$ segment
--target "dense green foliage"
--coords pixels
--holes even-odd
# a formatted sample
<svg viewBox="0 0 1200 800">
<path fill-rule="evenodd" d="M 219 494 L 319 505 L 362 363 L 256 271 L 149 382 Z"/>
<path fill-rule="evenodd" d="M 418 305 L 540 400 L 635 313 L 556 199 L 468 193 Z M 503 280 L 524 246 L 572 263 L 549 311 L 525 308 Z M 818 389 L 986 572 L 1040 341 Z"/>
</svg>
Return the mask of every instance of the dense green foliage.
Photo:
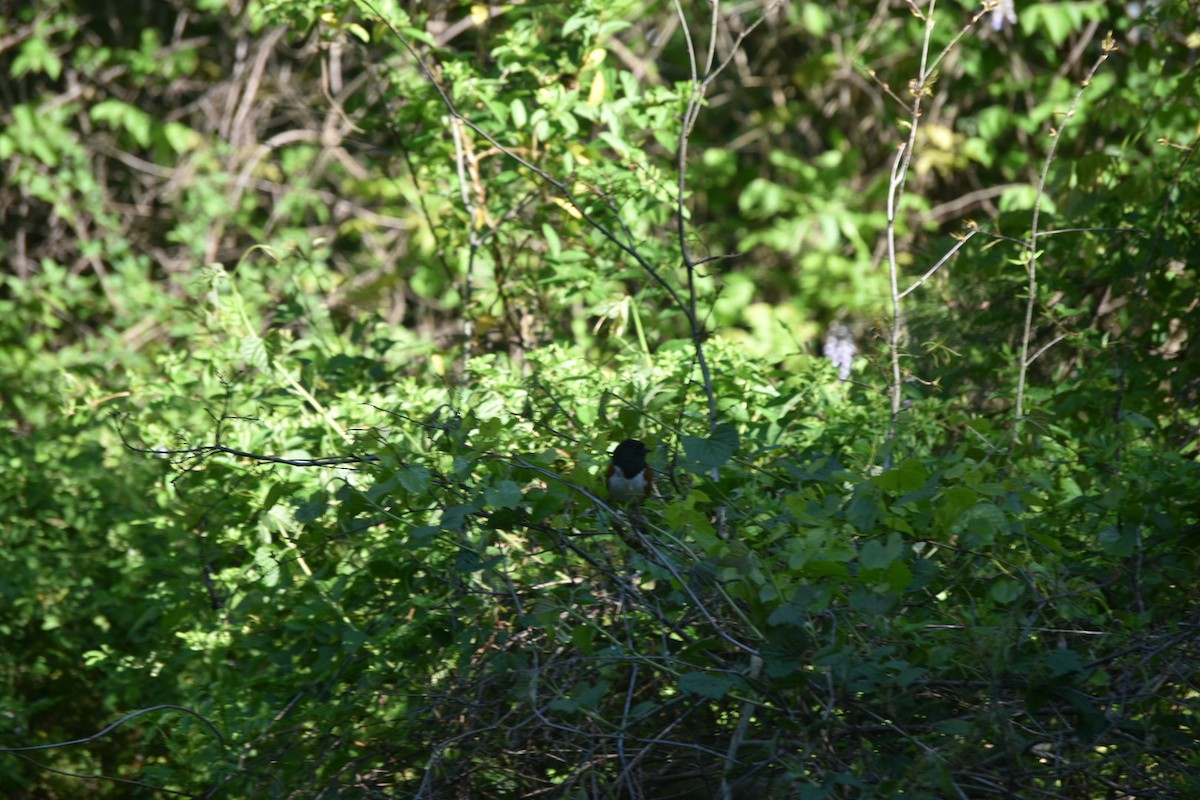
<svg viewBox="0 0 1200 800">
<path fill-rule="evenodd" d="M 1200 797 L 1196 707 L 1200 691 L 1200 359 L 1198 355 L 1200 34 L 1194 2 L 1055 2 L 979 7 L 960 2 L 664 4 L 611 0 L 503 5 L 403 4 L 382 0 L 116 3 L 53 0 L 6 12 L 1 30 L 0 247 L 0 544 L 0 793 L 6 797 L 1075 798 Z M 651 443 L 659 495 L 638 508 L 618 508 L 600 488 L 609 449 L 628 435 Z M 859 342 L 847 381 L 820 353 L 831 329 Z"/>
</svg>

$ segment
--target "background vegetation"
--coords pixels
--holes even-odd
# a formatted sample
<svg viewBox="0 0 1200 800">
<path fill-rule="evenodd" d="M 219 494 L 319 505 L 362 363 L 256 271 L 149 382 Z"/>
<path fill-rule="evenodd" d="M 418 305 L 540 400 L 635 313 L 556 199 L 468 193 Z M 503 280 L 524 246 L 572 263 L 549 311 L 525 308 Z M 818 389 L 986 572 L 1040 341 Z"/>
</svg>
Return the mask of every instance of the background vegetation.
<svg viewBox="0 0 1200 800">
<path fill-rule="evenodd" d="M 0 481 L 0 790 L 6 797 L 1193 798 L 1200 794 L 1196 715 L 1200 654 L 1197 300 L 1200 16 L 1195 2 L 860 2 L 400 4 L 389 0 L 215 2 L 50 0 L 6 8 L 0 33 L 1 86 Z M 660 493 L 638 510 L 613 507 L 599 488 L 609 449 L 627 435 L 649 441 Z"/>
</svg>

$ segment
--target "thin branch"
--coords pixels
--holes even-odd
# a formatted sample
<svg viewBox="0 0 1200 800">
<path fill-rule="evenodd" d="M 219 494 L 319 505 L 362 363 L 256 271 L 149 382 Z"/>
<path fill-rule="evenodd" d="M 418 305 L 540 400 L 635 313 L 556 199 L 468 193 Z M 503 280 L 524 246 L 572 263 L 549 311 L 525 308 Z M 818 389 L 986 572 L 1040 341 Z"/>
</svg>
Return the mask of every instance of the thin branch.
<svg viewBox="0 0 1200 800">
<path fill-rule="evenodd" d="M 1042 354 L 1067 337 L 1067 334 L 1063 334 L 1056 337 L 1033 354 L 1028 359 L 1026 366 L 1030 365 L 1039 358 Z"/>
<path fill-rule="evenodd" d="M 214 724 L 201 714 L 187 707 L 170 704 L 162 704 L 151 707 L 141 709 L 128 713 L 95 734 L 77 739 L 67 741 L 18 747 L 0 747 L 0 753 L 15 753 L 54 749 L 91 742 L 104 736 L 122 725 L 128 721 L 149 713 L 166 710 L 179 711 L 194 717 L 206 725 L 224 748 L 225 742 L 220 732 Z"/>
<path fill-rule="evenodd" d="M 746 38 L 752 34 L 782 0 L 778 0 L 766 9 L 755 21 L 739 34 L 727 57 L 714 68 L 720 3 L 713 0 L 709 43 L 703 80 L 699 77 L 696 54 L 680 0 L 675 0 L 675 6 L 685 38 L 691 73 L 692 89 L 684 114 L 677 147 L 677 170 L 676 225 L 680 251 L 686 273 L 688 296 L 687 308 L 681 307 L 689 322 L 693 342 L 708 404 L 709 430 L 714 430 L 717 423 L 717 403 L 710 370 L 703 348 L 706 332 L 699 314 L 696 284 L 696 268 L 700 262 L 692 258 L 686 235 L 686 199 L 687 161 L 690 136 L 699 115 L 709 86 L 730 64 Z"/>
<path fill-rule="evenodd" d="M 115 784 L 135 786 L 158 793 L 194 798 L 199 796 L 190 793 L 154 786 L 146 782 L 94 773 L 76 773 L 52 767 L 21 753 L 11 753 L 15 756 L 41 769 L 56 775 L 83 780 L 96 780 Z"/>
<path fill-rule="evenodd" d="M 919 125 L 922 114 L 922 101 L 925 96 L 932 96 L 937 67 L 968 31 L 978 23 L 986 9 L 977 13 L 930 62 L 929 52 L 935 21 L 936 0 L 931 0 L 923 13 L 915 4 L 915 0 L 909 0 L 910 10 L 925 22 L 918 76 L 909 82 L 909 89 L 914 98 L 908 120 L 909 132 L 908 140 L 899 149 L 893 162 L 888 191 L 886 237 L 892 305 L 892 323 L 889 339 L 891 362 L 891 411 L 886 439 L 889 444 L 894 443 L 902 402 L 902 379 L 900 365 L 900 346 L 903 332 L 902 299 L 931 276 L 965 241 L 958 244 L 924 276 L 902 293 L 899 289 L 899 271 L 896 249 L 896 218 L 905 187 L 908 169 L 915 150 Z M 888 468 L 892 461 L 890 448 L 885 457 L 883 467 Z"/>
<path fill-rule="evenodd" d="M 924 274 L 907 288 L 896 296 L 897 300 L 902 299 L 920 286 L 927 280 L 964 246 L 972 238 L 981 231 L 977 228 L 972 228 L 968 233 L 959 239 L 955 245 Z"/>
<path fill-rule="evenodd" d="M 279 464 L 298 467 L 326 467 L 379 462 L 379 457 L 372 454 L 360 456 L 336 456 L 313 458 L 286 458 L 238 450 L 222 445 L 206 445 L 189 448 L 176 449 L 160 448 L 141 448 L 126 442 L 125 446 L 130 450 L 141 454 L 167 458 L 192 457 L 200 457 L 213 454 L 223 454 L 258 462 Z"/>
<path fill-rule="evenodd" d="M 463 360 L 464 364 L 471 359 L 474 327 L 470 306 L 472 300 L 475 262 L 480 245 L 477 229 L 483 210 L 476 207 L 472 200 L 472 190 L 468 187 L 467 174 L 467 149 L 462 130 L 463 124 L 461 120 L 451 119 L 451 129 L 456 155 L 455 161 L 461 202 L 468 218 L 468 252 L 463 291 L 463 336 Z"/>
<path fill-rule="evenodd" d="M 1042 167 L 1035 197 L 1030 228 L 1030 236 L 1026 250 L 1027 294 L 1016 392 L 1012 432 L 1009 443 L 1010 452 L 1019 438 L 1024 418 L 1024 406 L 1028 369 L 1033 360 L 1029 354 L 1033 333 L 1033 318 L 1036 305 L 1038 244 L 1041 207 L 1050 168 L 1065 127 L 1073 117 L 1084 93 L 1091 84 L 1096 73 L 1116 47 L 1110 32 L 1102 42 L 1102 52 L 1087 74 L 1064 116 L 1062 124 L 1051 131 L 1051 143 Z"/>
</svg>

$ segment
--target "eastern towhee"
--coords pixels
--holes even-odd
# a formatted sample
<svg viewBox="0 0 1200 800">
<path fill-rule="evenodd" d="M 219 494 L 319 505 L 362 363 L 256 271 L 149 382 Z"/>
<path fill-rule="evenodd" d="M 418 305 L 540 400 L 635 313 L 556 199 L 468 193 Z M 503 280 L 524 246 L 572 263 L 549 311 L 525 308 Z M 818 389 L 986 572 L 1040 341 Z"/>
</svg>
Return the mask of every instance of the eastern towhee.
<svg viewBox="0 0 1200 800">
<path fill-rule="evenodd" d="M 642 499 L 651 494 L 653 486 L 650 468 L 646 459 L 648 449 L 642 441 L 627 438 L 615 447 L 607 473 L 607 486 L 610 496 L 619 502 L 625 503 Z"/>
</svg>

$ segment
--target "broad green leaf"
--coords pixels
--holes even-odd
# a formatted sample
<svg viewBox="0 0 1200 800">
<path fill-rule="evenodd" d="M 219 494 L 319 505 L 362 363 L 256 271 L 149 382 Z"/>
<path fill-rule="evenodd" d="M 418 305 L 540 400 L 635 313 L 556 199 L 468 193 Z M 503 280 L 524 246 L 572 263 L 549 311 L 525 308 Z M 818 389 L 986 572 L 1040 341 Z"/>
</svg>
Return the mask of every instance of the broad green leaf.
<svg viewBox="0 0 1200 800">
<path fill-rule="evenodd" d="M 485 500 L 487 504 L 496 508 L 505 508 L 509 509 L 516 508 L 522 500 L 521 486 L 512 480 L 503 480 L 485 490 Z"/>
<path fill-rule="evenodd" d="M 904 549 L 904 545 L 899 535 L 892 533 L 886 543 L 874 539 L 865 543 L 859 550 L 859 561 L 865 568 L 880 570 L 886 569 L 891 565 L 892 561 L 900 557 Z"/>
<path fill-rule="evenodd" d="M 725 696 L 739 682 L 731 676 L 708 672 L 687 672 L 680 677 L 677 684 L 680 689 L 691 694 L 695 694 L 714 699 L 719 699 Z"/>
<path fill-rule="evenodd" d="M 724 466 L 738 449 L 738 434 L 735 427 L 728 423 L 719 423 L 709 437 L 703 438 L 688 436 L 680 437 L 683 447 L 691 467 L 699 472 Z"/>
<path fill-rule="evenodd" d="M 998 603 L 1005 604 L 1011 603 L 1021 597 L 1024 592 L 1024 585 L 1020 582 L 1016 580 L 1007 578 L 1000 578 L 993 580 L 989 588 L 989 596 Z"/>
</svg>

